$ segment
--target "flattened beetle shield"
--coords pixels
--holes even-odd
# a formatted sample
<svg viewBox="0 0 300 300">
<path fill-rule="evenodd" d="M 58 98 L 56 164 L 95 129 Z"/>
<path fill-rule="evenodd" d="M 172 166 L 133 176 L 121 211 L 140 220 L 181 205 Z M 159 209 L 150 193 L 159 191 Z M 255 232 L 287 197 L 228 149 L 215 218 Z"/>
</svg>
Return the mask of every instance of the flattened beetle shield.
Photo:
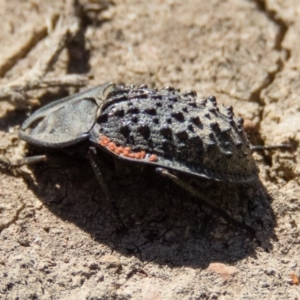
<svg viewBox="0 0 300 300">
<path fill-rule="evenodd" d="M 76 144 L 88 138 L 89 136 L 89 132 L 95 124 L 101 105 L 104 101 L 105 97 L 105 91 L 114 84 L 111 83 L 107 83 L 86 91 L 58 100 L 47 105 L 38 110 L 27 119 L 23 124 L 19 133 L 19 138 L 33 145 L 52 148 L 62 148 Z"/>
</svg>

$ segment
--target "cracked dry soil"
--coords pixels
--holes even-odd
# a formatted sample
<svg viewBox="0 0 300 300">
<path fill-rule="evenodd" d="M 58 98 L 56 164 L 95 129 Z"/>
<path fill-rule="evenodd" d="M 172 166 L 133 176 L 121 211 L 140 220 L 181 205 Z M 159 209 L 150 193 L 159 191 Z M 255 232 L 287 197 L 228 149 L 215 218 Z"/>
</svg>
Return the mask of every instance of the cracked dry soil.
<svg viewBox="0 0 300 300">
<path fill-rule="evenodd" d="M 74 158 L 59 157 L 51 164 L 40 164 L 30 168 L 24 167 L 22 177 L 0 173 L 0 299 L 7 299 L 250 299 L 300 299 L 299 277 L 300 267 L 299 151 L 297 147 L 300 140 L 300 69 L 300 5 L 299 1 L 227 0 L 202 1 L 192 0 L 117 1 L 33 1 L 1 0 L 0 13 L 2 21 L 0 59 L 0 153 L 13 160 L 21 157 L 27 147 L 17 139 L 18 128 L 24 119 L 39 106 L 78 90 L 79 86 L 87 84 L 91 86 L 109 81 L 162 86 L 172 85 L 182 90 L 195 89 L 200 96 L 216 95 L 218 102 L 233 106 L 236 114 L 244 118 L 253 143 L 274 144 L 290 141 L 294 151 L 276 151 L 253 154 L 260 169 L 260 182 L 239 186 L 201 181 L 198 185 L 212 201 L 238 220 L 243 220 L 258 232 L 254 240 L 245 232 L 238 230 L 207 208 L 199 206 L 196 199 L 166 180 L 157 177 L 151 169 L 130 168 L 125 174 L 105 172 L 108 184 L 116 199 L 123 218 L 129 226 L 129 230 L 119 230 L 88 163 Z"/>
</svg>

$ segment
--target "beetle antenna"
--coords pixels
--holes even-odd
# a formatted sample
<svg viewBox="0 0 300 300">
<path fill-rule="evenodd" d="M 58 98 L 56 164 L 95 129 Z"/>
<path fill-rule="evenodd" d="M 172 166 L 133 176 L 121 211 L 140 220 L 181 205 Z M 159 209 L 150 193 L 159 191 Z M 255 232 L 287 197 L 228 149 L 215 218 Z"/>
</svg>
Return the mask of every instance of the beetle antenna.
<svg viewBox="0 0 300 300">
<path fill-rule="evenodd" d="M 290 144 L 279 144 L 277 145 L 251 145 L 250 147 L 251 151 L 255 151 L 268 150 L 275 150 L 279 149 L 286 150 L 290 150 L 292 149 L 292 145 Z"/>
</svg>

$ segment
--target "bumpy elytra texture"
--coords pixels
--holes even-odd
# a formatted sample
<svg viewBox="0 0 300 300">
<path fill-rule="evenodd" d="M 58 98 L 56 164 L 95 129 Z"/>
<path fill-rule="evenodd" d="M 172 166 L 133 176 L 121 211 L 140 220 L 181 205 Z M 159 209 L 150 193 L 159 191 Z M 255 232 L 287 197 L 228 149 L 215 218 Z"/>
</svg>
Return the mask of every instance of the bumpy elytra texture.
<svg viewBox="0 0 300 300">
<path fill-rule="evenodd" d="M 111 153 L 125 159 L 140 161 L 210 179 L 235 182 L 248 182 L 256 179 L 258 172 L 251 154 L 250 145 L 243 131 L 243 120 L 234 117 L 231 107 L 218 107 L 214 96 L 202 100 L 196 97 L 196 93 L 191 91 L 182 93 L 172 88 L 166 88 L 159 91 L 142 86 L 138 88 L 133 87 L 115 86 L 111 92 L 106 96 L 106 100 L 101 109 L 101 114 L 91 132 L 90 140 Z M 137 153 L 136 157 L 128 155 L 128 150 L 132 154 Z M 122 155 L 122 149 L 127 149 L 126 155 Z"/>
</svg>

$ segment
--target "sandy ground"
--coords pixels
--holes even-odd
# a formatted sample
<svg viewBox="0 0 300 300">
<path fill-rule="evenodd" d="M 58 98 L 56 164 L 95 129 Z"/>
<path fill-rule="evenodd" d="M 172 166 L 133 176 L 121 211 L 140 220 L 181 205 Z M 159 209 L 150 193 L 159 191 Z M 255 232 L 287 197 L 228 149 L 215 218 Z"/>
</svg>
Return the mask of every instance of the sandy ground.
<svg viewBox="0 0 300 300">
<path fill-rule="evenodd" d="M 182 90 L 195 89 L 200 96 L 216 95 L 218 102 L 232 105 L 236 114 L 246 119 L 246 126 L 253 143 L 273 144 L 287 142 L 292 143 L 293 151 L 271 151 L 253 154 L 260 169 L 260 181 L 246 186 L 202 182 L 200 187 L 212 201 L 237 219 L 245 222 L 257 231 L 256 239 L 234 227 L 209 209 L 201 206 L 189 194 L 165 179 L 158 178 L 152 170 L 130 169 L 127 174 L 106 173 L 109 186 L 118 202 L 122 217 L 128 225 L 128 230 L 120 230 L 87 162 L 63 157 L 51 164 L 41 164 L 31 168 L 23 167 L 23 176 L 13 176 L 4 172 L 0 174 L 0 299 L 143 299 L 148 300 L 173 299 L 300 299 L 299 277 L 300 267 L 300 188 L 299 183 L 300 99 L 300 3 L 296 0 L 223 0 L 201 1 L 193 0 L 113 1 L 91 1 L 0 0 L 1 27 L 0 38 L 0 154 L 12 160 L 22 157 L 27 148 L 17 137 L 19 126 L 26 117 L 39 106 L 81 89 L 108 81 L 122 82 L 161 87 L 171 85 Z"/>
</svg>

